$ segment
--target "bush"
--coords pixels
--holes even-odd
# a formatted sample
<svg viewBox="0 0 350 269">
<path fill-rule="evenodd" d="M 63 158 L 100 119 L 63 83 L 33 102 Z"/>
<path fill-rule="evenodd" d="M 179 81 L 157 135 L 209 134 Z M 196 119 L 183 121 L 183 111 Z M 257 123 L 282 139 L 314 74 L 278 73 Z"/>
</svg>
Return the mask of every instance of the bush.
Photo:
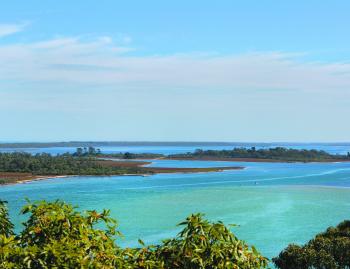
<svg viewBox="0 0 350 269">
<path fill-rule="evenodd" d="M 232 233 L 222 222 L 210 223 L 206 220 L 203 220 L 201 214 L 196 214 L 187 218 L 185 222 L 179 224 L 185 227 L 176 238 L 164 241 L 162 246 L 159 246 L 158 255 L 164 262 L 166 268 L 239 268 L 243 269 L 254 268 L 264 268 L 268 265 L 266 258 L 262 257 L 254 247 L 250 248 L 242 241 L 235 237 Z"/>
<path fill-rule="evenodd" d="M 5 201 L 0 200 L 0 235 L 9 236 L 13 234 L 12 229 L 13 231 L 13 225 L 9 219 L 8 212 Z"/>
<path fill-rule="evenodd" d="M 336 227 L 330 227 L 323 233 L 316 235 L 316 237 L 303 246 L 298 246 L 293 244 L 289 246 L 279 254 L 279 256 L 273 259 L 274 264 L 281 269 L 293 269 L 297 268 L 302 269 L 350 269 L 350 221 L 344 221 Z"/>
<path fill-rule="evenodd" d="M 249 248 L 244 242 L 237 239 L 222 222 L 211 223 L 203 219 L 201 214 L 192 215 L 179 225 L 185 228 L 173 239 L 165 240 L 162 244 L 154 246 L 147 246 L 140 240 L 141 248 L 121 248 L 116 245 L 116 237 L 121 234 L 116 230 L 116 222 L 109 217 L 109 211 L 97 212 L 92 210 L 82 214 L 72 206 L 61 201 L 50 202 L 28 203 L 22 210 L 22 214 L 29 214 L 29 218 L 24 224 L 24 229 L 19 235 L 13 235 L 13 226 L 8 217 L 7 209 L 4 202 L 0 203 L 1 220 L 0 225 L 0 268 L 33 269 L 55 268 L 59 269 L 76 268 L 102 268 L 106 269 L 113 268 L 146 269 L 159 268 L 168 269 L 172 268 L 195 269 L 233 268 L 250 269 L 267 268 L 267 259 L 261 256 L 253 247 Z"/>
</svg>

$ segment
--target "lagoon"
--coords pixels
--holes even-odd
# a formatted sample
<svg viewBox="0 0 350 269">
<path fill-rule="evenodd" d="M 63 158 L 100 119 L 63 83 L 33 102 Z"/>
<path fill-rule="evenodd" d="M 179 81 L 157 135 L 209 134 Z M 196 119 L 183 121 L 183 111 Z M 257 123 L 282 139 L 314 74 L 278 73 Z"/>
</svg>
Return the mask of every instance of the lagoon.
<svg viewBox="0 0 350 269">
<path fill-rule="evenodd" d="M 183 167 L 244 166 L 244 170 L 191 174 L 161 174 L 145 177 L 136 176 L 88 177 L 75 177 L 51 179 L 23 184 L 0 187 L 0 198 L 8 201 L 12 220 L 14 221 L 18 230 L 23 217 L 18 215 L 19 209 L 24 205 L 26 197 L 32 200 L 44 199 L 49 200 L 61 199 L 79 206 L 81 210 L 109 208 L 113 217 L 119 220 L 119 228 L 125 237 L 118 242 L 124 246 L 137 246 L 137 238 L 141 238 L 147 243 L 156 243 L 162 239 L 174 236 L 178 230 L 176 225 L 192 212 L 203 212 L 211 220 L 221 220 L 226 224 L 234 223 L 240 226 L 232 229 L 237 236 L 260 249 L 265 256 L 274 257 L 289 243 L 303 243 L 329 226 L 350 218 L 350 163 L 261 163 L 158 160 L 152 162 L 152 166 Z"/>
</svg>

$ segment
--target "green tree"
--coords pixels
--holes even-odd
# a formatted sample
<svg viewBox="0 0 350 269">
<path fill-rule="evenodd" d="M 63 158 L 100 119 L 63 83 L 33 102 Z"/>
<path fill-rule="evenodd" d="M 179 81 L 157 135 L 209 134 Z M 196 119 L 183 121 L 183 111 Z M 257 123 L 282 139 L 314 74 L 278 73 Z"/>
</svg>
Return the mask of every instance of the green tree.
<svg viewBox="0 0 350 269">
<path fill-rule="evenodd" d="M 83 148 L 79 147 L 75 150 L 77 151 L 72 155 L 77 156 L 83 156 Z"/>
<path fill-rule="evenodd" d="M 88 148 L 88 155 L 92 156 L 96 155 L 96 149 L 94 147 L 90 146 Z"/>
<path fill-rule="evenodd" d="M 279 256 L 273 259 L 274 264 L 281 269 L 296 269 L 294 268 L 303 269 L 346 269 L 350 268 L 350 221 L 344 221 L 337 226 L 328 228 L 324 233 L 317 234 L 314 239 L 310 240 L 307 244 L 300 246 L 293 244 L 290 245 L 279 254 Z"/>
<path fill-rule="evenodd" d="M 230 268 L 250 269 L 255 268 L 266 268 L 268 261 L 253 247 L 249 248 L 247 244 L 240 240 L 221 222 L 211 223 L 203 219 L 202 214 L 196 214 L 190 216 L 183 222 L 178 225 L 185 226 L 176 238 L 164 241 L 162 246 L 158 250 L 158 255 L 163 261 L 166 268 L 192 269 L 193 268 L 210 269 L 215 268 L 219 269 Z"/>
<path fill-rule="evenodd" d="M 75 210 L 72 206 L 60 201 L 50 203 L 44 202 L 34 203 L 30 203 L 23 208 L 22 213 L 30 215 L 21 234 L 18 237 L 15 250 L 6 262 L 16 264 L 20 268 L 33 268 L 37 269 L 56 268 L 115 268 L 118 264 L 118 248 L 116 247 L 112 236 L 116 234 L 114 221 L 108 217 L 109 212 L 105 211 L 98 213 L 95 211 L 89 211 L 83 214 Z M 94 228 L 98 224 L 107 226 L 105 230 Z"/>
<path fill-rule="evenodd" d="M 61 269 L 79 268 L 104 269 L 120 268 L 125 269 L 171 269 L 175 268 L 190 269 L 218 269 L 225 268 L 252 269 L 267 268 L 267 259 L 261 256 L 253 247 L 249 247 L 243 242 L 236 238 L 221 222 L 211 223 L 203 219 L 201 214 L 192 215 L 180 224 L 183 228 L 176 238 L 165 240 L 162 244 L 154 246 L 147 246 L 140 240 L 141 248 L 121 248 L 116 245 L 116 237 L 120 234 L 116 230 L 116 222 L 109 217 L 109 211 L 104 210 L 103 212 L 89 211 L 82 213 L 72 206 L 61 201 L 49 202 L 28 203 L 21 212 L 29 215 L 22 232 L 17 235 L 12 235 L 12 224 L 0 234 L 0 268 L 13 269 L 46 269 L 50 268 Z M 7 208 L 3 206 L 4 212 L 3 216 L 8 220 Z"/>
<path fill-rule="evenodd" d="M 128 152 L 125 152 L 124 155 L 124 157 L 122 158 L 127 159 L 132 159 L 132 153 Z"/>
<path fill-rule="evenodd" d="M 13 234 L 13 229 L 14 227 L 9 218 L 8 212 L 5 201 L 0 200 L 0 234 L 5 236 L 9 236 Z"/>
</svg>

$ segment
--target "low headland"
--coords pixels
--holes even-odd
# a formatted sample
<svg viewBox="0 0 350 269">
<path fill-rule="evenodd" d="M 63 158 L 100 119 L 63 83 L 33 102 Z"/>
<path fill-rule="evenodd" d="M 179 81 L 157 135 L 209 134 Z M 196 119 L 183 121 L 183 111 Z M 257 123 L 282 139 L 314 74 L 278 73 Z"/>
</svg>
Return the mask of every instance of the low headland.
<svg viewBox="0 0 350 269">
<path fill-rule="evenodd" d="M 104 159 L 106 157 L 93 148 L 86 151 L 77 149 L 77 152 L 72 154 L 67 153 L 55 156 L 45 153 L 33 155 L 28 153 L 19 152 L 9 153 L 0 153 L 0 185 L 21 183 L 48 178 L 72 176 L 108 176 L 137 175 L 144 176 L 165 173 L 189 173 L 212 172 L 217 172 L 225 170 L 234 170 L 243 169 L 243 167 L 235 166 L 219 167 L 191 168 L 155 167 L 144 166 L 152 163 L 148 161 L 128 161 L 117 159 Z"/>
<path fill-rule="evenodd" d="M 348 151 L 347 155 L 333 154 L 320 150 L 290 149 L 282 147 L 278 147 L 266 149 L 257 149 L 253 147 L 251 148 L 235 148 L 231 150 L 204 150 L 198 149 L 194 152 L 190 152 L 182 154 L 175 154 L 167 156 L 168 159 L 181 160 L 201 160 L 224 161 L 260 162 L 339 162 L 350 161 L 350 154 Z"/>
</svg>

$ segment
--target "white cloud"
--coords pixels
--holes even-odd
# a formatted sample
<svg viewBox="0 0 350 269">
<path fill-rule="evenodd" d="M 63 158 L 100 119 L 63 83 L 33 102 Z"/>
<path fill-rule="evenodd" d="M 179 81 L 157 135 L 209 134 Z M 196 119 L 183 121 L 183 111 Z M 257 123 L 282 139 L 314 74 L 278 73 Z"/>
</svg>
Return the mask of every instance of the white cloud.
<svg viewBox="0 0 350 269">
<path fill-rule="evenodd" d="M 133 48 L 118 46 L 108 35 L 91 39 L 76 37 L 63 37 L 32 43 L 19 43 L 0 46 L 0 121 L 8 126 L 1 136 L 22 139 L 22 132 L 18 132 L 18 126 L 32 130 L 34 139 L 59 140 L 75 131 L 77 140 L 87 136 L 105 140 L 199 140 L 255 140 L 276 141 L 280 140 L 301 141 L 346 141 L 350 126 L 346 124 L 350 106 L 350 64 L 337 62 L 323 63 L 305 61 L 302 54 L 274 52 L 259 52 L 225 56 L 209 54 L 188 54 L 136 56 L 127 53 Z"/>
<path fill-rule="evenodd" d="M 57 39 L 53 39 L 35 43 L 28 47 L 30 47 L 36 49 L 58 49 L 62 47 L 71 46 L 77 43 L 78 42 L 78 38 L 55 38 Z"/>
<path fill-rule="evenodd" d="M 21 24 L 0 24 L 0 38 L 6 36 L 14 34 L 18 32 L 21 32 L 27 25 L 27 23 L 23 23 Z"/>
<path fill-rule="evenodd" d="M 303 91 L 330 91 L 335 94 L 349 93 L 350 85 L 350 64 L 340 63 L 323 63 L 300 61 L 300 54 L 293 54 L 277 52 L 260 52 L 226 56 L 210 55 L 186 54 L 147 56 L 131 56 L 124 53 L 133 49 L 126 47 L 117 47 L 109 36 L 103 36 L 92 40 L 85 40 L 78 37 L 52 39 L 34 43 L 24 44 L 14 44 L 0 46 L 0 79 L 9 81 L 36 82 L 45 83 L 45 87 L 51 83 L 75 83 L 98 86 L 112 86 L 116 89 L 135 88 L 145 89 L 149 88 L 156 89 L 182 88 L 187 89 L 218 89 L 248 91 L 282 90 Z"/>
<path fill-rule="evenodd" d="M 124 36 L 122 39 L 123 43 L 128 44 L 132 42 L 132 38 L 129 36 Z"/>
</svg>

